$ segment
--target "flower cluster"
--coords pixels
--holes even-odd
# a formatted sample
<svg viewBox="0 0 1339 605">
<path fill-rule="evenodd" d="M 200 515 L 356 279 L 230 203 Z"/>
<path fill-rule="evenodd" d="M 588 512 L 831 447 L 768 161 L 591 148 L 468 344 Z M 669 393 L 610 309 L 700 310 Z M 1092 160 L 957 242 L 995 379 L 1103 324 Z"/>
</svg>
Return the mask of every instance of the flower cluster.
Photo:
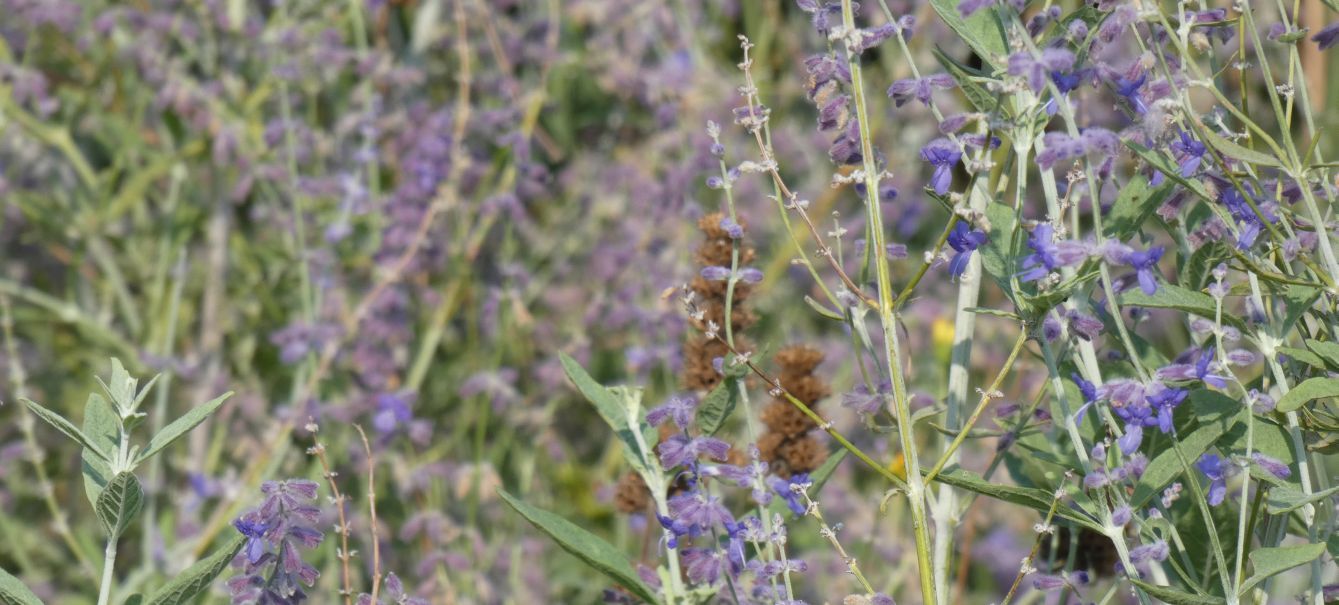
<svg viewBox="0 0 1339 605">
<path fill-rule="evenodd" d="M 266 481 L 261 488 L 265 498 L 260 506 L 236 519 L 232 525 L 247 539 L 232 565 L 242 572 L 226 582 L 234 605 L 293 605 L 304 602 L 309 597 L 302 587 L 312 588 L 319 576 L 318 570 L 304 561 L 302 551 L 317 548 L 324 535 L 314 527 L 320 520 L 321 510 L 313 505 L 319 488 L 315 482 L 304 480 Z"/>
</svg>

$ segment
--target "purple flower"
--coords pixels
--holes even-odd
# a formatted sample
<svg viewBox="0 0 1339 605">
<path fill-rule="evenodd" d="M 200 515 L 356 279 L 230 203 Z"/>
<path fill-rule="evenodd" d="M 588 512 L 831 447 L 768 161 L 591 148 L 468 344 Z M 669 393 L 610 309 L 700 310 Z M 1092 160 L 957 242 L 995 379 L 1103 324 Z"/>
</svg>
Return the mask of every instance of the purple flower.
<svg viewBox="0 0 1339 605">
<path fill-rule="evenodd" d="M 714 527 L 723 527 L 734 520 L 718 496 L 710 496 L 699 491 L 693 490 L 670 498 L 667 504 L 672 518 L 677 521 L 699 529 L 704 533 Z"/>
<path fill-rule="evenodd" d="M 1038 152 L 1035 159 L 1038 165 L 1043 169 L 1049 170 L 1057 163 L 1083 157 L 1088 149 L 1081 138 L 1074 138 L 1064 133 L 1052 132 L 1044 136 L 1044 149 Z"/>
<path fill-rule="evenodd" d="M 1216 506 L 1224 500 L 1227 490 L 1225 479 L 1229 468 L 1226 462 L 1216 454 L 1204 454 L 1196 464 L 1197 469 L 1211 481 L 1208 494 L 1208 503 L 1212 506 Z"/>
<path fill-rule="evenodd" d="M 729 278 L 731 272 L 728 267 L 716 266 L 705 266 L 700 271 L 700 276 L 709 281 L 723 281 Z"/>
<path fill-rule="evenodd" d="M 662 463 L 665 468 L 671 468 L 690 465 L 696 461 L 699 456 L 705 455 L 718 461 L 725 460 L 730 446 L 725 442 L 711 437 L 701 436 L 693 438 L 682 435 L 675 435 L 660 443 L 657 449 Z"/>
<path fill-rule="evenodd" d="M 1153 543 L 1136 547 L 1130 550 L 1129 556 L 1132 563 L 1141 563 L 1150 560 L 1161 561 L 1166 560 L 1169 554 L 1169 545 L 1163 540 L 1158 540 Z"/>
<path fill-rule="evenodd" d="M 376 397 L 377 411 L 373 418 L 373 426 L 379 433 L 386 434 L 392 433 L 401 424 L 409 423 L 412 419 L 412 412 L 409 406 L 408 399 L 411 395 L 407 393 L 382 393 Z"/>
<path fill-rule="evenodd" d="M 921 149 L 920 155 L 922 159 L 935 167 L 931 180 L 931 185 L 936 194 L 943 195 L 948 192 L 952 183 L 952 167 L 961 160 L 961 152 L 956 144 L 945 138 L 937 138 Z"/>
<path fill-rule="evenodd" d="M 1051 272 L 1065 266 L 1073 266 L 1087 259 L 1091 254 L 1091 246 L 1083 243 L 1071 241 L 1053 242 L 1054 229 L 1050 224 L 1042 223 L 1033 228 L 1029 235 L 1027 244 L 1034 252 L 1023 259 L 1022 270 L 1018 276 L 1024 283 L 1044 278 Z"/>
<path fill-rule="evenodd" d="M 773 476 L 768 479 L 769 486 L 784 500 L 788 507 L 797 517 L 805 514 L 806 506 L 799 492 L 791 487 L 810 483 L 809 475 L 805 473 L 798 473 L 791 476 L 788 480 Z"/>
<path fill-rule="evenodd" d="M 841 401 L 841 406 L 853 409 L 860 417 L 867 417 L 876 413 L 882 409 L 891 390 L 891 384 L 884 382 L 878 386 L 877 392 L 873 392 L 863 383 L 859 384 L 849 392 L 842 394 Z"/>
<path fill-rule="evenodd" d="M 698 402 L 694 397 L 690 396 L 681 397 L 675 396 L 670 398 L 668 402 L 649 411 L 646 417 L 647 422 L 653 426 L 659 426 L 667 419 L 672 419 L 679 428 L 685 429 L 692 423 Z"/>
<path fill-rule="evenodd" d="M 893 99 L 896 107 L 900 107 L 913 98 L 928 106 L 934 89 L 948 90 L 956 87 L 956 82 L 951 75 L 944 73 L 938 73 L 918 78 L 909 78 L 895 81 L 887 90 L 888 96 Z"/>
<path fill-rule="evenodd" d="M 1070 310 L 1066 314 L 1069 326 L 1072 331 L 1081 338 L 1088 341 L 1092 341 L 1100 334 L 1104 327 L 1101 321 L 1091 316 L 1082 313 L 1077 310 Z"/>
<path fill-rule="evenodd" d="M 1130 102 L 1136 113 L 1141 115 L 1147 113 L 1147 107 L 1139 92 L 1146 82 L 1147 76 L 1140 68 L 1136 67 L 1133 75 L 1119 75 L 1113 78 L 1112 85 L 1118 95 Z"/>
<path fill-rule="evenodd" d="M 981 10 L 989 7 L 994 4 L 994 0 L 962 0 L 957 7 L 958 11 L 963 18 L 967 18 Z"/>
<path fill-rule="evenodd" d="M 1339 43 L 1339 21 L 1328 25 L 1316 34 L 1310 39 L 1318 44 L 1320 50 L 1325 50 Z"/>
<path fill-rule="evenodd" d="M 988 241 L 986 234 L 976 230 L 970 230 L 965 222 L 959 221 L 954 227 L 947 239 L 949 245 L 956 253 L 949 263 L 950 276 L 956 280 L 966 271 L 972 252 Z"/>
<path fill-rule="evenodd" d="M 1077 373 L 1071 373 L 1071 378 L 1075 383 L 1087 403 L 1091 403 L 1098 399 L 1098 394 L 1097 389 L 1094 384 L 1084 379 Z"/>
<path fill-rule="evenodd" d="M 1141 424 L 1127 423 L 1124 434 L 1116 441 L 1123 455 L 1129 455 L 1136 452 L 1142 441 L 1143 433 Z"/>
<path fill-rule="evenodd" d="M 1252 246 L 1264 228 L 1264 224 L 1238 189 L 1229 187 L 1222 190 L 1219 199 L 1227 208 L 1229 212 L 1238 224 L 1240 231 L 1237 242 L 1237 249 L 1244 250 Z M 1265 213 L 1263 207 L 1261 212 L 1272 222 L 1276 217 Z"/>
<path fill-rule="evenodd" d="M 1049 74 L 1055 72 L 1067 72 L 1072 68 L 1075 60 L 1073 53 L 1066 49 L 1060 48 L 1046 48 L 1038 58 L 1028 51 L 1023 51 L 1010 56 L 1008 62 L 1008 74 L 1025 78 L 1030 88 L 1034 94 L 1040 94 L 1046 85 Z"/>
<path fill-rule="evenodd" d="M 1162 257 L 1165 249 L 1161 246 L 1155 246 L 1143 251 L 1131 251 L 1124 255 L 1122 263 L 1135 269 L 1138 282 L 1142 291 L 1149 296 L 1156 294 L 1158 287 L 1156 278 L 1157 272 L 1157 263 Z"/>
<path fill-rule="evenodd" d="M 1181 177 L 1189 177 L 1195 173 L 1198 168 L 1207 149 L 1205 145 L 1191 137 L 1189 133 L 1182 131 L 1179 140 L 1172 143 L 1171 148 L 1176 152 Z"/>
<path fill-rule="evenodd" d="M 262 484 L 262 492 L 267 496 L 260 506 L 234 521 L 234 527 L 247 538 L 243 553 L 233 560 L 233 566 L 241 569 L 241 574 L 228 580 L 227 584 L 235 602 L 281 602 L 291 604 L 303 603 L 307 596 L 300 586 L 312 586 L 320 575 L 316 568 L 303 561 L 299 549 L 313 549 L 321 542 L 324 535 L 313 527 L 319 521 L 319 509 L 312 505 L 317 493 L 317 483 L 305 480 L 268 481 Z"/>
<path fill-rule="evenodd" d="M 1167 381 L 1198 381 L 1221 389 L 1227 387 L 1226 377 L 1210 373 L 1216 348 L 1211 345 L 1199 351 L 1196 363 L 1192 365 L 1187 363 L 1177 363 L 1161 368 L 1156 373 L 1159 379 Z"/>
<path fill-rule="evenodd" d="M 1280 479 L 1288 479 L 1291 475 L 1291 471 L 1288 465 L 1278 460 L 1259 452 L 1254 452 L 1251 457 L 1252 461 L 1265 470 Z"/>
</svg>

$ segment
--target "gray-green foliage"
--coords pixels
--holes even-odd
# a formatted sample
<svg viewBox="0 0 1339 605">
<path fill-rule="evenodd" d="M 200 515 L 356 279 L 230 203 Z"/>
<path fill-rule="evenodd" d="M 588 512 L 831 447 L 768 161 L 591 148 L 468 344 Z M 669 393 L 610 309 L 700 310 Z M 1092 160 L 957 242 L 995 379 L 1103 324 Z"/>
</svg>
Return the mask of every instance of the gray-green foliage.
<svg viewBox="0 0 1339 605">
<path fill-rule="evenodd" d="M 135 443 L 134 432 L 147 416 L 138 410 L 159 377 L 152 378 L 140 389 L 138 379 L 131 376 L 118 359 L 111 359 L 112 372 L 109 380 L 97 379 L 104 393 L 91 393 L 85 405 L 82 429 L 58 412 L 25 398 L 22 403 L 39 418 L 80 446 L 84 480 L 88 500 L 107 540 L 107 565 L 98 604 L 104 605 L 114 580 L 111 574 L 117 543 L 141 512 L 146 496 L 135 469 L 207 419 L 231 396 L 231 392 L 192 408 L 149 438 L 144 447 Z M 152 603 L 184 603 L 205 588 L 221 573 L 242 542 L 235 540 L 211 556 L 191 567 L 166 585 Z M 0 604 L 31 605 L 42 602 L 14 576 L 0 571 Z"/>
</svg>

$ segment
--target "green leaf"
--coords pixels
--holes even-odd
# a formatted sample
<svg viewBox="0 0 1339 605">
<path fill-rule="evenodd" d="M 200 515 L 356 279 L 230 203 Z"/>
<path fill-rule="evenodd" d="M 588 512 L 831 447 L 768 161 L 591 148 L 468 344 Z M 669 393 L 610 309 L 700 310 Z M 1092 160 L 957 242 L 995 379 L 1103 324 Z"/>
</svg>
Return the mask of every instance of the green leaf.
<svg viewBox="0 0 1339 605">
<path fill-rule="evenodd" d="M 1276 348 L 1278 352 L 1293 360 L 1301 362 L 1321 370 L 1331 370 L 1323 358 L 1309 350 L 1281 346 Z"/>
<path fill-rule="evenodd" d="M 1003 501 L 1027 507 L 1045 513 L 1050 509 L 1054 497 L 1053 493 L 1041 489 L 1002 485 L 985 481 L 980 475 L 960 468 L 955 468 L 942 471 L 936 478 L 936 481 Z M 1074 510 L 1061 503 L 1056 509 L 1056 516 L 1073 522 L 1080 526 L 1100 533 L 1104 531 L 1101 525 L 1083 513 Z"/>
<path fill-rule="evenodd" d="M 17 578 L 0 567 L 0 605 L 44 605 L 40 599 Z"/>
<path fill-rule="evenodd" d="M 154 435 L 136 459 L 136 465 L 153 456 L 203 422 L 219 408 L 234 393 L 230 391 L 204 404 L 191 409 Z"/>
<path fill-rule="evenodd" d="M 109 540 L 116 541 L 133 520 L 142 506 L 143 494 L 142 488 L 138 480 L 132 473 L 123 472 L 116 475 L 101 492 L 95 505 L 95 512 Z"/>
<path fill-rule="evenodd" d="M 1326 549 L 1326 545 L 1322 543 L 1316 543 L 1292 546 L 1260 548 L 1251 551 L 1249 558 L 1252 563 L 1254 571 L 1253 575 L 1244 582 L 1238 594 L 1247 594 L 1250 589 L 1267 579 L 1291 568 L 1311 562 L 1322 555 Z"/>
<path fill-rule="evenodd" d="M 1294 387 L 1279 399 L 1275 410 L 1284 413 L 1294 411 L 1313 400 L 1328 397 L 1339 396 L 1339 378 L 1321 377 L 1316 377 L 1308 379 Z"/>
<path fill-rule="evenodd" d="M 58 414 L 26 398 L 21 398 L 20 401 L 36 414 L 40 418 L 77 443 L 104 461 L 110 462 L 111 458 L 108 453 L 66 419 Z"/>
<path fill-rule="evenodd" d="M 1188 461 L 1196 460 L 1235 425 L 1240 414 L 1224 413 L 1228 410 L 1240 409 L 1240 405 L 1223 394 L 1206 390 L 1192 391 L 1191 401 L 1197 408 L 1212 407 L 1216 412 L 1204 414 L 1198 419 L 1199 427 L 1191 432 L 1180 437 L 1180 446 Z M 1142 508 L 1149 499 L 1160 491 L 1184 470 L 1174 449 L 1166 448 L 1149 462 L 1130 499 L 1129 505 L 1136 510 Z"/>
<path fill-rule="evenodd" d="M 1293 284 L 1289 284 L 1284 290 L 1282 295 L 1287 311 L 1281 330 L 1285 333 L 1291 331 L 1296 322 L 1307 312 L 1313 310 L 1316 301 L 1321 296 L 1321 289 Z"/>
<path fill-rule="evenodd" d="M 96 444 L 109 452 L 118 450 L 120 428 L 116 413 L 106 399 L 97 393 L 90 393 L 84 409 L 83 432 Z M 89 450 L 85 449 L 81 452 L 82 460 L 82 472 L 87 495 L 90 505 L 95 506 L 99 495 L 112 476 L 109 464 L 100 459 Z"/>
<path fill-rule="evenodd" d="M 1123 292 L 1119 297 L 1122 306 L 1134 306 L 1175 309 L 1213 320 L 1216 312 L 1215 301 L 1211 295 L 1170 284 L 1160 284 L 1154 295 L 1147 295 L 1140 289 L 1134 289 Z M 1222 321 L 1241 329 L 1247 328 L 1241 318 L 1229 313 L 1223 313 Z"/>
<path fill-rule="evenodd" d="M 1271 487 L 1268 491 L 1266 509 L 1271 514 L 1280 514 L 1289 513 L 1302 507 L 1330 497 L 1339 492 L 1339 485 L 1308 496 L 1301 490 L 1289 485 Z"/>
<path fill-rule="evenodd" d="M 1131 582 L 1149 595 L 1169 605 L 1221 605 L 1225 603 L 1223 597 L 1198 595 L 1181 591 L 1170 587 L 1150 584 L 1141 580 L 1131 578 Z"/>
<path fill-rule="evenodd" d="M 989 65 L 999 65 L 1005 56 L 1009 54 L 1008 46 L 996 8 L 983 8 L 964 20 L 957 8 L 959 0 L 931 0 L 931 5 L 941 19 Z"/>
<path fill-rule="evenodd" d="M 555 541 L 558 545 L 590 566 L 618 583 L 636 596 L 650 603 L 659 603 L 656 593 L 640 579 L 630 561 L 620 552 L 604 540 L 558 515 L 530 505 L 516 498 L 505 490 L 499 488 L 497 492 L 504 502 L 537 528 Z"/>
<path fill-rule="evenodd" d="M 217 577 L 228 568 L 232 560 L 244 545 L 248 538 L 239 534 L 218 550 L 187 568 L 157 591 L 147 605 L 185 605 L 207 590 Z"/>
<path fill-rule="evenodd" d="M 1282 164 L 1276 157 L 1244 147 L 1217 134 L 1210 128 L 1206 127 L 1199 130 L 1211 147 L 1227 156 L 1253 165 L 1281 168 Z"/>
<path fill-rule="evenodd" d="M 967 66 L 950 57 L 937 47 L 931 50 L 935 57 L 950 75 L 954 78 L 964 95 L 977 111 L 988 114 L 993 112 L 998 108 L 1002 111 L 1006 109 L 999 100 L 998 96 L 990 92 L 978 79 L 993 79 L 987 74 L 982 73 Z"/>
<path fill-rule="evenodd" d="M 723 380 L 706 396 L 696 412 L 696 419 L 700 429 L 707 435 L 714 435 L 724 424 L 737 405 L 738 399 L 738 390 L 736 380 Z"/>
<path fill-rule="evenodd" d="M 992 227 L 987 242 L 980 249 L 983 270 L 997 281 L 1006 294 L 1013 298 L 1012 278 L 1015 271 L 1012 261 L 1016 227 L 1016 214 L 1012 207 L 993 201 L 986 207 L 985 214 Z"/>
<path fill-rule="evenodd" d="M 837 312 L 829 308 L 822 303 L 807 294 L 804 298 L 805 302 L 821 316 L 836 321 L 844 321 L 844 316 Z"/>
<path fill-rule="evenodd" d="M 1172 183 L 1166 183 L 1150 190 L 1147 179 L 1142 175 L 1135 175 L 1120 191 L 1105 221 L 1109 236 L 1117 240 L 1123 241 L 1138 232 L 1140 228 L 1159 207 L 1171 192 Z"/>
<path fill-rule="evenodd" d="M 121 365 L 121 360 L 111 357 L 111 384 L 104 383 L 101 376 L 94 376 L 114 405 L 117 412 L 122 412 L 122 416 L 135 408 L 135 388 L 139 386 L 139 381 L 127 371 L 125 365 Z"/>
<path fill-rule="evenodd" d="M 1329 369 L 1339 372 L 1339 343 L 1328 342 L 1312 339 L 1307 339 L 1304 341 L 1307 348 L 1321 358 Z"/>
<path fill-rule="evenodd" d="M 1194 250 L 1187 261 L 1181 266 L 1181 277 L 1178 281 L 1184 287 L 1196 290 L 1206 287 L 1213 267 L 1232 258 L 1231 249 L 1221 241 L 1211 241 L 1205 243 Z"/>
<path fill-rule="evenodd" d="M 650 466 L 639 444 L 630 416 L 635 415 L 639 423 L 641 421 L 640 404 L 640 391 L 623 389 L 616 391 L 601 385 L 590 376 L 579 363 L 564 353 L 560 353 L 560 360 L 568 377 L 587 400 L 595 407 L 597 412 L 611 428 L 623 446 L 625 457 L 638 473 L 645 475 L 649 472 Z M 652 447 L 648 441 L 647 447 Z"/>
</svg>

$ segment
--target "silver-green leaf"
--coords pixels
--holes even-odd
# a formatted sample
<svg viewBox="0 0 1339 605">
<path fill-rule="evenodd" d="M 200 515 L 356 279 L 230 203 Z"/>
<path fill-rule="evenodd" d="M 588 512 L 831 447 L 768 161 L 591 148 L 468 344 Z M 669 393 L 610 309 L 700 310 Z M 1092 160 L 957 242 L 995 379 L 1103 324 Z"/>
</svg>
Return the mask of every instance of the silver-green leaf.
<svg viewBox="0 0 1339 605">
<path fill-rule="evenodd" d="M 637 472 L 645 476 L 651 467 L 644 456 L 635 431 L 640 431 L 642 427 L 633 425 L 634 420 L 630 417 L 635 415 L 639 424 L 643 414 L 631 407 L 640 407 L 640 392 L 632 389 L 621 389 L 617 390 L 605 387 L 594 380 L 578 362 L 565 354 L 560 353 L 560 360 L 568 377 L 610 427 L 624 447 L 625 457 Z M 651 443 L 646 442 L 646 447 L 652 447 Z M 645 442 L 645 432 L 641 440 Z"/>
<path fill-rule="evenodd" d="M 190 410 L 154 435 L 136 459 L 137 464 L 156 454 L 176 440 L 203 422 L 219 408 L 234 392 L 230 391 L 210 401 Z"/>
<path fill-rule="evenodd" d="M 26 398 L 22 398 L 19 400 L 40 418 L 77 443 L 104 461 L 111 462 L 111 456 L 91 439 L 64 417 Z"/>
<path fill-rule="evenodd" d="M 1243 583 L 1238 594 L 1246 594 L 1255 586 L 1268 578 L 1294 567 L 1308 563 L 1321 556 L 1325 551 L 1326 545 L 1322 543 L 1315 543 L 1292 546 L 1261 548 L 1251 551 L 1249 557 L 1254 569 L 1253 575 Z"/>
<path fill-rule="evenodd" d="M 208 589 L 217 577 L 228 568 L 232 560 L 248 539 L 239 534 L 221 548 L 205 558 L 190 566 L 156 592 L 152 598 L 148 601 L 148 605 L 186 605 Z"/>
<path fill-rule="evenodd" d="M 711 435 L 716 433 L 723 425 L 735 408 L 738 400 L 738 390 L 734 379 L 727 379 L 721 381 L 704 399 L 697 409 L 696 418 L 699 427 L 704 434 Z"/>
<path fill-rule="evenodd" d="M 0 605 L 44 605 L 40 599 L 17 578 L 0 567 Z"/>
<path fill-rule="evenodd" d="M 132 473 L 122 472 L 115 476 L 101 492 L 95 505 L 95 512 L 109 540 L 117 540 L 139 512 L 143 501 L 143 490 L 138 480 Z"/>
<path fill-rule="evenodd" d="M 630 561 L 620 552 L 607 542 L 590 532 L 551 512 L 527 504 L 500 488 L 497 493 L 508 505 L 538 529 L 544 532 L 561 547 L 595 569 L 618 583 L 636 596 L 650 603 L 659 603 L 656 593 L 640 579 Z"/>
<path fill-rule="evenodd" d="M 120 437 L 120 429 L 115 411 L 104 397 L 97 393 L 91 393 L 86 403 L 84 412 L 83 431 L 94 443 L 108 452 L 117 451 Z M 95 506 L 99 495 L 112 477 L 110 465 L 85 448 L 82 453 L 82 470 L 87 496 L 90 504 Z"/>
<path fill-rule="evenodd" d="M 1283 413 L 1294 411 L 1313 400 L 1329 397 L 1339 396 L 1339 378 L 1321 377 L 1314 377 L 1306 380 L 1294 387 L 1279 399 L 1275 410 Z"/>
</svg>

